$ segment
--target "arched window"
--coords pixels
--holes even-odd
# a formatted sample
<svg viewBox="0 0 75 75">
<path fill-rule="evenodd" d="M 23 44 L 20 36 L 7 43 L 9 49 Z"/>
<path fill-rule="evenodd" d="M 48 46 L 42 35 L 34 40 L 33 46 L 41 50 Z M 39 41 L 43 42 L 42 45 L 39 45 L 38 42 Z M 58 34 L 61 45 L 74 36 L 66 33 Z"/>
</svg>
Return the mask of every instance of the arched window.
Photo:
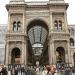
<svg viewBox="0 0 75 75">
<path fill-rule="evenodd" d="M 54 22 L 55 30 L 58 30 L 58 21 L 56 19 Z"/>
<path fill-rule="evenodd" d="M 21 30 L 21 22 L 19 20 L 18 22 L 14 21 L 13 24 L 13 31 L 16 32 Z"/>
<path fill-rule="evenodd" d="M 20 31 L 21 29 L 21 25 L 20 27 L 21 23 L 19 20 L 17 23 L 17 31 Z"/>
<path fill-rule="evenodd" d="M 59 30 L 62 30 L 62 22 L 63 21 L 59 20 Z"/>
<path fill-rule="evenodd" d="M 71 37 L 70 40 L 70 46 L 74 46 L 74 41 Z"/>
<path fill-rule="evenodd" d="M 61 31 L 62 29 L 62 21 L 60 20 L 55 20 L 54 23 L 54 29 L 58 31 Z"/>
<path fill-rule="evenodd" d="M 17 25 L 15 20 L 13 23 L 13 31 L 16 31 L 16 25 Z"/>
</svg>

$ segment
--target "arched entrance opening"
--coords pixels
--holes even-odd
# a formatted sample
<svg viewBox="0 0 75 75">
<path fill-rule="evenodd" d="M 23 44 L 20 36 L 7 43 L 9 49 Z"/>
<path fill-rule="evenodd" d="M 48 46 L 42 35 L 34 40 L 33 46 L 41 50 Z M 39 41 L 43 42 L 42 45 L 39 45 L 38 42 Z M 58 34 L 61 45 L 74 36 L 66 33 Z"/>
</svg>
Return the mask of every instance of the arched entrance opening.
<svg viewBox="0 0 75 75">
<path fill-rule="evenodd" d="M 48 27 L 46 23 L 44 21 L 40 20 L 34 20 L 31 22 L 30 23 L 27 28 L 27 32 L 29 40 L 28 41 L 28 66 L 30 64 L 31 65 L 35 65 L 38 60 L 40 65 L 41 65 L 50 63 L 48 61 L 48 43 L 47 39 L 48 35 Z"/>
<path fill-rule="evenodd" d="M 75 66 L 75 52 L 73 56 L 74 64 L 74 68 Z"/>
<path fill-rule="evenodd" d="M 57 63 L 65 63 L 65 51 L 63 47 L 58 47 L 56 50 L 56 57 Z"/>
<path fill-rule="evenodd" d="M 14 48 L 11 53 L 11 63 L 14 64 L 20 64 L 20 49 L 18 48 Z"/>
</svg>

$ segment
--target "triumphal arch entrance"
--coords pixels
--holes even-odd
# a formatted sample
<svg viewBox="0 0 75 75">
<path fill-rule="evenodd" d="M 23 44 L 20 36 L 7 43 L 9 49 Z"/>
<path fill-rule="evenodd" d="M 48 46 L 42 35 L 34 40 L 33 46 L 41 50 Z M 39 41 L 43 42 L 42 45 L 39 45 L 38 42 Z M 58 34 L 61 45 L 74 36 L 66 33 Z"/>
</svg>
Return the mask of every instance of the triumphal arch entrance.
<svg viewBox="0 0 75 75">
<path fill-rule="evenodd" d="M 26 2 L 23 0 L 10 0 L 9 4 L 6 5 L 6 6 L 8 13 L 8 27 L 6 37 L 6 52 L 5 63 L 6 65 L 11 64 L 18 64 L 31 65 L 35 65 L 38 60 L 39 62 L 39 64 L 42 65 L 51 64 L 56 65 L 58 63 L 69 63 L 70 65 L 70 58 L 69 41 L 69 35 L 67 25 L 67 15 L 66 11 L 68 7 L 68 4 L 63 1 L 65 0 L 50 0 L 46 2 Z"/>
</svg>

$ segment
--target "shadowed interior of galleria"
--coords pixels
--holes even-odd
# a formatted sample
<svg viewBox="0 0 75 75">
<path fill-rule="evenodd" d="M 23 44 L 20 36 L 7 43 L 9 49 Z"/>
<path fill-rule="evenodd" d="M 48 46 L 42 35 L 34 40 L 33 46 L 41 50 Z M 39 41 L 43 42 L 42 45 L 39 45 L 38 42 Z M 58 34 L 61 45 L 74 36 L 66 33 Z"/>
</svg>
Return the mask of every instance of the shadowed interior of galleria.
<svg viewBox="0 0 75 75">
<path fill-rule="evenodd" d="M 39 63 L 43 65 L 45 64 L 49 64 L 48 61 L 49 60 L 48 57 L 48 28 L 45 22 L 44 22 L 40 20 L 35 20 L 31 22 L 30 23 L 27 28 L 27 33 L 29 38 L 28 39 L 28 51 L 29 55 L 28 53 L 29 57 L 28 55 L 28 61 L 31 63 L 35 64 L 36 60 L 37 61 L 41 62 Z"/>
</svg>

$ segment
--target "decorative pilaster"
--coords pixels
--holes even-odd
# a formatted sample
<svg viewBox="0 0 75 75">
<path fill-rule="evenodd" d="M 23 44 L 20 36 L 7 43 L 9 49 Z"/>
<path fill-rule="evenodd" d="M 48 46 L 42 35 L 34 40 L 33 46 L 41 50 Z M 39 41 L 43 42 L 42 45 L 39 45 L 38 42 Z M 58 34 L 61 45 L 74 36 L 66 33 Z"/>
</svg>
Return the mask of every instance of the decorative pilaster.
<svg viewBox="0 0 75 75">
<path fill-rule="evenodd" d="M 48 30 L 52 30 L 50 31 L 53 32 L 53 28 L 52 21 L 52 12 L 50 12 L 50 24 L 51 28 L 50 26 L 51 29 Z"/>
<path fill-rule="evenodd" d="M 51 47 L 50 44 L 50 37 L 49 40 L 48 47 L 48 51 L 49 61 L 49 65 L 52 64 L 51 56 L 50 47 Z"/>
<path fill-rule="evenodd" d="M 7 28 L 9 32 L 11 30 L 10 27 L 11 29 L 10 24 L 10 12 L 8 15 L 8 28 Z"/>
<path fill-rule="evenodd" d="M 68 62 L 70 66 L 71 63 L 71 59 L 70 55 L 71 57 L 70 53 L 71 55 L 70 47 L 69 40 L 67 40 L 68 48 L 68 52 L 67 56 L 68 54 L 67 58 L 68 56 Z"/>
<path fill-rule="evenodd" d="M 66 33 L 68 30 L 68 25 L 67 18 L 67 14 L 65 10 L 64 14 L 65 26 Z"/>
<path fill-rule="evenodd" d="M 24 58 L 23 56 L 24 60 L 24 65 L 27 65 L 27 36 L 25 36 L 25 40 L 23 46 L 24 44 L 24 52 L 23 50 Z"/>
<path fill-rule="evenodd" d="M 20 62 L 23 64 L 24 64 L 24 59 L 25 49 L 24 48 L 25 44 L 26 43 L 22 42 L 22 58 Z"/>
<path fill-rule="evenodd" d="M 25 51 L 24 56 L 25 54 L 24 58 L 25 62 L 24 60 L 25 65 L 27 65 L 27 50 L 26 46 L 27 48 L 26 42 L 25 40 L 25 47 L 24 45 Z"/>
<path fill-rule="evenodd" d="M 51 52 L 52 60 L 52 64 L 55 65 L 56 63 L 55 57 L 56 58 L 54 47 L 54 40 L 52 40 L 51 43 Z"/>
<path fill-rule="evenodd" d="M 49 38 L 49 51 L 48 49 L 49 53 L 49 64 L 51 65 L 55 65 L 56 62 L 55 57 L 54 45 L 54 41 L 52 39 L 51 42 Z"/>
<path fill-rule="evenodd" d="M 10 64 L 9 63 L 9 43 L 7 41 L 6 48 L 6 54 L 5 61 L 6 59 L 5 64 L 6 65 Z"/>
<path fill-rule="evenodd" d="M 24 31 L 25 27 L 25 11 L 23 14 L 23 25 L 22 30 L 23 28 L 23 34 L 25 30 Z"/>
</svg>

